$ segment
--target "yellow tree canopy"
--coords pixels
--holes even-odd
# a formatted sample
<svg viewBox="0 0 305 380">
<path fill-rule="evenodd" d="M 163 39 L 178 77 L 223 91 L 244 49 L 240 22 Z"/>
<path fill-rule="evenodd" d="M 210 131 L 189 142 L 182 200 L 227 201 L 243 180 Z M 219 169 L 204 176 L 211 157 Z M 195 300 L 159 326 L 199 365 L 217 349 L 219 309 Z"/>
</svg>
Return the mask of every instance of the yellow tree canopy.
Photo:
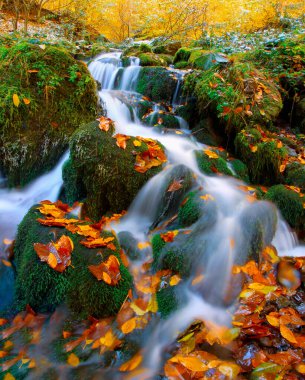
<svg viewBox="0 0 305 380">
<path fill-rule="evenodd" d="M 81 0 L 45 0 L 45 6 L 52 10 L 58 10 L 67 9 L 73 12 L 83 12 L 86 22 L 90 24 L 111 40 L 116 41 L 121 41 L 129 37 L 139 36 L 143 38 L 148 38 L 163 35 L 173 38 L 178 38 L 186 42 L 188 39 L 199 38 L 203 32 L 219 34 L 225 31 L 239 30 L 243 32 L 250 32 L 276 23 L 282 16 L 299 17 L 305 13 L 305 2 L 298 0 L 215 0 Z"/>
</svg>

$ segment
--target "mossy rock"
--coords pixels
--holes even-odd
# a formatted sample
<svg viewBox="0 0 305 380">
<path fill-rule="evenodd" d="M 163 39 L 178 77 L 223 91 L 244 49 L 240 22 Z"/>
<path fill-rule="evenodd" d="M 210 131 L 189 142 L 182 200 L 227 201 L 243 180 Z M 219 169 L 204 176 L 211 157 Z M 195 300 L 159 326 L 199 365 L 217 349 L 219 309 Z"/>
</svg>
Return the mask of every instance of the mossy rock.
<svg viewBox="0 0 305 380">
<path fill-rule="evenodd" d="M 112 242 L 116 245 L 116 251 L 111 250 L 106 248 L 102 249 L 87 249 L 76 243 L 73 253 L 73 270 L 70 275 L 69 280 L 69 291 L 67 295 L 67 303 L 71 310 L 84 317 L 93 316 L 96 318 L 102 318 L 114 315 L 119 311 L 126 297 L 128 292 L 132 285 L 132 277 L 126 267 L 121 263 L 120 268 L 121 278 L 117 286 L 113 286 L 109 285 L 102 281 L 97 280 L 88 269 L 88 265 L 97 265 L 106 260 L 110 255 L 114 255 L 121 261 L 119 253 L 121 247 L 116 239 Z M 102 232 L 102 238 L 114 237 L 111 232 Z"/>
<path fill-rule="evenodd" d="M 279 209 L 282 215 L 292 228 L 299 230 L 304 230 L 305 226 L 305 213 L 303 205 L 304 201 L 302 197 L 301 198 L 299 194 L 283 185 L 277 185 L 271 187 L 265 195 L 265 199 L 274 203 Z"/>
<path fill-rule="evenodd" d="M 213 52 L 201 50 L 194 50 L 191 54 L 188 61 L 189 65 L 197 69 L 204 70 L 208 70 L 217 65 L 225 65 L 229 63 L 230 62 L 229 60 L 224 54 Z"/>
<path fill-rule="evenodd" d="M 136 103 L 136 112 L 139 119 L 142 120 L 148 114 L 152 112 L 153 112 L 154 104 L 153 102 L 143 99 Z"/>
<path fill-rule="evenodd" d="M 39 46 L 25 42 L 20 42 L 8 47 L 0 46 L 0 75 L 3 79 L 0 86 L 0 168 L 8 178 L 8 182 L 10 186 L 24 185 L 42 173 L 51 169 L 57 162 L 68 146 L 69 137 L 77 128 L 80 124 L 88 122 L 96 117 L 98 108 L 98 102 L 96 85 L 85 64 L 77 61 L 65 50 L 48 45 Z"/>
<path fill-rule="evenodd" d="M 259 131 L 252 129 L 245 130 L 242 130 L 236 137 L 235 142 L 236 154 L 248 167 L 250 179 L 253 183 L 260 183 L 269 185 L 281 180 L 282 175 L 280 171 L 280 167 L 283 161 L 286 159 L 288 152 L 285 146 L 279 145 L 277 140 L 273 139 L 268 139 L 265 141 Z"/>
<path fill-rule="evenodd" d="M 16 283 L 16 308 L 22 311 L 28 303 L 36 312 L 51 312 L 60 304 L 67 303 L 72 310 L 82 317 L 87 317 L 91 315 L 98 318 L 114 315 L 121 307 L 132 284 L 132 278 L 128 270 L 122 265 L 119 253 L 120 246 L 115 236 L 108 232 L 101 232 L 101 238 L 114 237 L 113 243 L 116 248 L 115 252 L 107 248 L 99 249 L 89 249 L 80 244 L 84 237 L 70 233 L 63 228 L 54 228 L 43 226 L 36 220 L 42 216 L 35 205 L 25 217 L 19 227 L 15 245 Z M 62 273 L 57 272 L 40 260 L 34 249 L 34 243 L 41 243 L 46 244 L 52 241 L 57 241 L 64 233 L 72 239 L 74 246 L 71 265 Z M 121 279 L 118 285 L 112 286 L 96 279 L 88 269 L 88 265 L 97 265 L 106 260 L 111 255 L 115 255 L 121 263 L 120 267 Z"/>
<path fill-rule="evenodd" d="M 146 124 L 159 127 L 159 128 L 178 129 L 180 128 L 179 120 L 172 114 L 162 112 L 158 112 L 151 115 L 149 115 L 143 119 L 142 120 L 143 123 Z"/>
<path fill-rule="evenodd" d="M 177 69 L 181 70 L 189 68 L 189 64 L 188 61 L 180 61 L 176 63 L 175 64 L 174 66 L 176 70 Z"/>
<path fill-rule="evenodd" d="M 82 185 L 86 191 L 86 195 L 85 210 L 88 216 L 97 221 L 104 214 L 109 211 L 117 213 L 127 209 L 143 185 L 152 177 L 162 170 L 162 166 L 151 168 L 145 173 L 140 173 L 135 170 L 135 152 L 139 153 L 147 151 L 148 147 L 143 141 L 140 147 L 134 147 L 133 141 L 136 139 L 132 137 L 127 142 L 126 150 L 119 148 L 116 143 L 116 139 L 112 137 L 113 130 L 106 132 L 100 130 L 98 126 L 99 122 L 93 122 L 78 129 L 71 138 L 70 147 L 70 155 L 72 163 L 77 173 L 77 178 L 81 179 Z M 74 194 L 79 192 L 79 188 L 73 190 Z M 69 181 L 64 184 L 69 187 Z"/>
<path fill-rule="evenodd" d="M 177 79 L 172 74 L 169 70 L 161 67 L 145 67 L 141 69 L 138 80 L 136 91 L 141 94 L 147 97 L 155 102 L 163 102 L 170 103 L 171 101 L 177 85 Z"/>
<path fill-rule="evenodd" d="M 234 159 L 229 161 L 229 167 L 232 168 L 233 172 L 235 177 L 247 183 L 249 183 L 249 174 L 248 167 L 241 161 L 237 159 Z"/>
<path fill-rule="evenodd" d="M 229 176 L 233 176 L 234 175 L 233 171 L 229 168 L 227 161 L 223 158 L 219 156 L 218 158 L 211 158 L 206 154 L 204 150 L 202 151 L 197 151 L 195 152 L 198 165 L 199 169 L 205 174 L 209 174 L 214 175 L 212 174 L 219 173 L 224 174 Z"/>
<path fill-rule="evenodd" d="M 169 286 L 169 285 L 165 287 L 160 289 L 157 293 L 158 310 L 160 313 L 162 318 L 166 318 L 171 314 L 179 309 L 179 308 L 183 303 L 183 301 L 181 291 L 181 287 L 180 285 L 174 286 Z"/>
<path fill-rule="evenodd" d="M 182 47 L 176 52 L 173 63 L 175 64 L 179 62 L 188 62 L 189 59 L 192 52 L 192 49 L 186 48 L 187 47 Z"/>
<path fill-rule="evenodd" d="M 157 54 L 164 54 L 171 55 L 175 55 L 176 53 L 182 46 L 180 41 L 171 41 L 167 43 L 164 43 L 153 48 L 153 52 Z"/>
<path fill-rule="evenodd" d="M 34 243 L 41 243 L 45 244 L 59 239 L 64 234 L 64 230 L 59 228 L 49 228 L 41 225 L 37 220 L 43 216 L 38 210 L 36 206 L 31 209 L 21 222 L 19 226 L 14 248 L 16 271 L 16 282 L 15 289 L 17 310 L 23 310 L 28 303 L 36 312 L 49 312 L 55 310 L 56 307 L 65 301 L 69 286 L 69 276 L 73 270 L 70 266 L 63 273 L 59 273 L 50 268 L 46 263 L 42 263 L 34 249 Z"/>
<path fill-rule="evenodd" d="M 289 185 L 298 187 L 303 191 L 305 191 L 305 166 L 300 163 L 296 162 L 294 163 L 288 164 L 285 171 L 285 183 Z"/>
<path fill-rule="evenodd" d="M 140 65 L 143 66 L 167 66 L 167 61 L 160 56 L 153 53 L 142 53 L 138 55 L 138 57 L 140 60 Z"/>
<path fill-rule="evenodd" d="M 220 120 L 228 135 L 241 130 L 245 125 L 245 120 L 250 125 L 264 125 L 268 126 L 277 118 L 281 111 L 283 106 L 281 96 L 278 89 L 278 85 L 273 81 L 267 78 L 264 73 L 257 70 L 254 66 L 249 63 L 241 63 L 238 62 L 228 65 L 224 68 L 219 64 L 204 72 L 195 72 L 186 76 L 184 87 L 184 92 L 194 95 L 197 99 L 198 109 L 201 115 L 205 116 L 209 113 Z M 252 106 L 254 98 L 258 100 Z M 261 94 L 257 99 L 257 93 Z"/>
<path fill-rule="evenodd" d="M 83 183 L 82 179 L 79 175 L 70 158 L 65 163 L 62 170 L 62 177 L 64 182 L 64 186 L 63 188 L 65 200 L 68 204 L 73 205 L 77 201 L 83 200 L 86 196 L 86 190 Z"/>
<path fill-rule="evenodd" d="M 276 207 L 268 202 L 261 202 L 257 202 L 250 204 L 242 210 L 239 220 L 240 220 L 240 225 L 243 232 L 242 237 L 237 243 L 237 251 L 240 256 L 235 258 L 236 263 L 242 265 L 249 259 L 259 262 L 260 254 L 265 247 L 271 245 L 271 244 L 276 232 L 277 224 L 278 220 Z M 247 254 L 245 258 L 245 253 Z"/>
</svg>

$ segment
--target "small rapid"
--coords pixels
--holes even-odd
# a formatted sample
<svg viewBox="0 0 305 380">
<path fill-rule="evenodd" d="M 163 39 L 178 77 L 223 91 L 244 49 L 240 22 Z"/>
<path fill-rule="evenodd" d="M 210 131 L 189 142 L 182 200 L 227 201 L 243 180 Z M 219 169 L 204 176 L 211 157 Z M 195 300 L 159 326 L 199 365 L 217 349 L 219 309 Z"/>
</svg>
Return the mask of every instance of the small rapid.
<svg viewBox="0 0 305 380">
<path fill-rule="evenodd" d="M 182 165 L 192 172 L 195 179 L 195 187 L 203 189 L 214 202 L 214 219 L 210 226 L 201 227 L 205 222 L 202 218 L 192 226 L 192 231 L 188 237 L 199 258 L 205 249 L 204 257 L 196 263 L 197 271 L 191 279 L 201 270 L 204 280 L 200 286 L 193 288 L 188 281 L 181 290 L 185 293 L 185 305 L 170 316 L 168 320 L 159 322 L 155 327 L 149 339 L 149 343 L 143 346 L 145 375 L 153 377 L 161 366 L 164 351 L 196 318 L 217 322 L 222 325 L 230 325 L 232 301 L 228 303 L 224 301 L 228 295 L 230 286 L 232 265 L 246 261 L 246 253 L 252 231 L 245 232 L 245 221 L 252 217 L 265 221 L 265 233 L 267 237 L 271 221 L 267 218 L 273 207 L 269 203 L 258 201 L 250 202 L 246 193 L 241 190 L 243 182 L 229 177 L 209 176 L 202 174 L 196 161 L 195 152 L 206 147 L 186 134 L 162 133 L 154 128 L 144 125 L 135 116 L 135 111 L 122 102 L 118 94 L 118 90 L 134 91 L 139 72 L 134 64 L 120 73 L 122 79 L 117 79 L 122 64 L 119 60 L 119 52 L 100 55 L 89 67 L 93 75 L 101 85 L 100 97 L 105 105 L 107 116 L 115 121 L 116 133 L 152 138 L 161 142 L 166 149 L 168 160 L 167 167 L 145 185 L 134 200 L 128 212 L 119 225 L 112 226 L 118 234 L 127 230 L 137 241 L 150 241 L 150 231 L 156 222 L 158 206 L 161 202 L 164 195 L 163 185 L 170 172 L 178 165 Z M 282 256 L 292 255 L 305 257 L 305 248 L 299 245 L 296 237 L 277 211 L 278 219 L 275 236 L 271 242 Z M 177 77 L 177 85 L 171 105 L 174 110 L 181 104 L 181 91 L 183 76 L 176 71 Z M 160 111 L 160 105 L 155 104 L 151 118 Z M 179 123 L 182 129 L 187 130 L 187 124 L 182 118 Z M 116 64 L 110 63 L 110 58 L 116 56 Z M 133 379 L 139 378 L 135 373 Z M 130 85 L 125 82 L 127 77 Z M 138 262 L 133 264 L 139 266 Z"/>
</svg>

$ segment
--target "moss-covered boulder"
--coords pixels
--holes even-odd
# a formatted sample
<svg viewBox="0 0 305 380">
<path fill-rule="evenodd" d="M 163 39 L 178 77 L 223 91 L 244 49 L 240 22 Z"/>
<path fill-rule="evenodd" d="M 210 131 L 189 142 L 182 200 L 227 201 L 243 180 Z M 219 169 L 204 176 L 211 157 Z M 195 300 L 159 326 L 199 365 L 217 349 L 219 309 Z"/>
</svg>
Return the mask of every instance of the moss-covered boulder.
<svg viewBox="0 0 305 380">
<path fill-rule="evenodd" d="M 272 137 L 262 136 L 262 133 L 256 129 L 249 129 L 243 130 L 236 136 L 235 143 L 236 155 L 247 165 L 249 172 L 250 180 L 255 183 L 261 183 L 269 185 L 276 183 L 281 179 L 281 166 L 288 156 L 288 152 L 285 146 L 278 140 Z"/>
<path fill-rule="evenodd" d="M 37 176 L 53 167 L 68 146 L 69 137 L 78 126 L 95 118 L 97 113 L 98 102 L 95 82 L 84 64 L 75 60 L 67 51 L 48 45 L 36 45 L 25 42 L 20 42 L 8 47 L 0 44 L 0 77 L 2 78 L 0 86 L 0 168 L 8 178 L 8 182 L 10 186 L 24 185 Z"/>
<path fill-rule="evenodd" d="M 305 98 L 302 98 L 295 106 L 295 110 L 293 114 L 293 126 L 302 133 L 305 133 Z M 304 76 L 305 78 L 305 73 Z"/>
<path fill-rule="evenodd" d="M 130 47 L 124 51 L 122 57 L 124 66 L 128 61 L 129 57 L 138 57 L 140 60 L 140 65 L 143 66 L 167 66 L 167 60 L 162 57 L 163 52 L 161 55 L 157 54 L 153 51 L 151 46 L 147 44 L 143 44 L 139 45 L 135 45 L 131 47 Z"/>
<path fill-rule="evenodd" d="M 213 66 L 218 65 L 225 65 L 229 63 L 230 62 L 228 58 L 228 57 L 223 54 L 211 51 L 197 50 L 193 50 L 190 55 L 188 62 L 189 65 L 196 69 L 204 70 L 208 70 L 212 68 Z"/>
<path fill-rule="evenodd" d="M 157 54 L 164 54 L 171 55 L 175 55 L 178 50 L 182 47 L 182 45 L 180 41 L 171 41 L 163 43 L 156 45 L 158 46 L 153 47 L 153 52 Z"/>
<path fill-rule="evenodd" d="M 16 271 L 16 280 L 15 291 L 17 308 L 23 310 L 28 303 L 35 311 L 46 312 L 54 310 L 57 306 L 65 301 L 69 287 L 69 281 L 68 279 L 73 267 L 69 267 L 62 273 L 56 272 L 45 263 L 41 262 L 37 254 L 34 249 L 34 244 L 39 243 L 46 244 L 52 241 L 56 241 L 64 234 L 64 230 L 59 228 L 50 228 L 40 225 L 36 220 L 42 216 L 35 206 L 33 207 L 24 218 L 19 226 L 14 248 Z"/>
<path fill-rule="evenodd" d="M 174 64 L 177 64 L 179 62 L 188 62 L 189 59 L 192 52 L 192 49 L 187 48 L 185 47 L 181 47 L 176 53 L 174 59 Z"/>
<path fill-rule="evenodd" d="M 137 139 L 132 137 L 126 142 L 126 149 L 119 148 L 116 140 L 113 136 L 113 130 L 112 128 L 107 132 L 100 130 L 98 122 L 93 122 L 78 129 L 71 138 L 70 147 L 70 156 L 73 167 L 76 171 L 72 172 L 72 178 L 78 178 L 78 183 L 77 188 L 68 190 L 74 194 L 80 193 L 79 183 L 85 189 L 86 195 L 85 209 L 88 216 L 94 219 L 98 219 L 106 212 L 111 211 L 115 213 L 119 213 L 123 210 L 127 209 L 141 188 L 149 179 L 162 170 L 162 165 L 151 168 L 144 173 L 135 171 L 136 155 L 148 151 L 149 146 L 144 141 L 141 142 L 140 146 L 135 146 L 134 141 Z M 65 174 L 65 188 L 73 183 Z M 162 151 L 164 150 L 159 143 L 156 143 Z"/>
<path fill-rule="evenodd" d="M 305 189 L 305 167 L 303 164 L 296 162 L 287 165 L 285 172 L 285 183 L 289 185 L 299 187 L 304 193 Z"/>
<path fill-rule="evenodd" d="M 159 111 L 161 112 L 152 112 L 154 113 L 148 115 L 142 119 L 142 122 L 147 125 L 156 126 L 160 128 L 177 129 L 181 128 L 180 127 L 179 119 L 173 114 L 169 113 L 165 113 L 164 111 Z"/>
<path fill-rule="evenodd" d="M 304 230 L 305 226 L 305 218 L 304 199 L 298 193 L 293 190 L 282 185 L 277 185 L 271 187 L 265 195 L 265 199 L 274 203 L 279 209 L 282 215 L 285 219 L 290 225 L 292 227 L 297 230 Z"/>
<path fill-rule="evenodd" d="M 208 111 L 222 122 L 227 133 L 238 131 L 244 128 L 245 124 L 252 125 L 270 125 L 278 116 L 282 108 L 282 101 L 277 84 L 273 81 L 268 79 L 264 73 L 256 69 L 252 64 L 235 62 L 228 65 L 224 68 L 220 63 L 216 64 L 209 70 L 202 72 L 195 72 L 187 75 L 184 86 L 185 92 L 196 96 L 200 114 L 206 116 Z"/>
<path fill-rule="evenodd" d="M 107 248 L 99 249 L 87 249 L 79 244 L 75 244 L 75 248 L 73 252 L 73 270 L 69 278 L 69 291 L 67 295 L 67 303 L 71 310 L 85 317 L 92 316 L 99 318 L 108 317 L 114 315 L 119 311 L 127 296 L 127 294 L 132 285 L 132 277 L 127 268 L 121 262 L 120 255 L 120 245 L 116 239 L 112 242 L 115 246 L 116 250 Z M 121 278 L 116 286 L 108 285 L 106 282 L 97 280 L 87 268 L 91 265 L 98 265 L 102 262 L 106 262 L 110 255 L 114 255 L 120 262 L 120 267 L 119 267 Z M 102 238 L 114 237 L 113 233 L 107 232 L 102 232 Z M 77 238 L 78 242 L 80 238 Z"/>
<path fill-rule="evenodd" d="M 85 317 L 91 315 L 97 318 L 113 315 L 118 311 L 123 303 L 132 284 L 132 277 L 126 268 L 122 265 L 119 253 L 120 246 L 115 236 L 109 232 L 101 232 L 101 237 L 105 239 L 111 237 L 113 246 L 109 248 L 87 248 L 80 243 L 85 237 L 74 234 L 61 227 L 56 228 L 43 226 L 36 220 L 42 216 L 35 205 L 25 217 L 19 227 L 15 247 L 16 281 L 16 303 L 17 309 L 23 310 L 28 303 L 35 311 L 44 312 L 52 311 L 60 304 L 67 303 L 71 309 L 80 316 Z M 41 261 L 34 248 L 35 243 L 47 244 L 58 240 L 63 235 L 68 235 L 73 242 L 74 247 L 71 256 L 71 264 L 61 273 L 54 270 L 45 262 Z M 110 255 L 116 256 L 120 263 L 119 267 L 121 278 L 116 286 L 109 285 L 103 281 L 98 281 L 87 267 L 91 265 L 97 265 L 106 261 Z"/>
<path fill-rule="evenodd" d="M 234 174 L 233 172 L 230 168 L 226 160 L 218 155 L 217 153 L 207 149 L 202 151 L 196 151 L 196 157 L 199 169 L 205 174 L 212 174 L 219 173 L 231 176 Z M 210 154 L 215 154 L 215 156 Z"/>
<path fill-rule="evenodd" d="M 136 91 L 141 94 L 149 98 L 155 102 L 166 102 L 170 103 L 171 101 L 177 85 L 177 79 L 173 73 L 165 68 L 159 67 L 145 67 L 141 69 L 138 80 Z"/>
<path fill-rule="evenodd" d="M 86 189 L 82 179 L 71 159 L 68 159 L 64 164 L 62 171 L 62 176 L 64 184 L 63 188 L 63 192 L 64 196 L 66 202 L 71 205 L 75 202 L 83 200 L 86 196 Z"/>
</svg>

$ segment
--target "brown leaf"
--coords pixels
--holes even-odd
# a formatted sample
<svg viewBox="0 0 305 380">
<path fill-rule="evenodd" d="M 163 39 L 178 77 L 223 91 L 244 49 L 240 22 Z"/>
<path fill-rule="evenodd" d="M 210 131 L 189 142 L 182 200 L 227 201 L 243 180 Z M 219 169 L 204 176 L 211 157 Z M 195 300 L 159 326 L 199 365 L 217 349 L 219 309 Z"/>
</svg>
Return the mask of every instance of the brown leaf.
<svg viewBox="0 0 305 380">
<path fill-rule="evenodd" d="M 168 192 L 173 192 L 177 191 L 182 188 L 183 188 L 183 181 L 179 180 L 181 181 L 174 180 L 169 187 L 167 191 Z"/>
<path fill-rule="evenodd" d="M 116 139 L 116 142 L 117 146 L 121 148 L 122 149 L 126 149 L 128 139 L 129 141 L 131 137 L 123 134 L 116 134 L 116 135 L 112 137 Z"/>
</svg>

